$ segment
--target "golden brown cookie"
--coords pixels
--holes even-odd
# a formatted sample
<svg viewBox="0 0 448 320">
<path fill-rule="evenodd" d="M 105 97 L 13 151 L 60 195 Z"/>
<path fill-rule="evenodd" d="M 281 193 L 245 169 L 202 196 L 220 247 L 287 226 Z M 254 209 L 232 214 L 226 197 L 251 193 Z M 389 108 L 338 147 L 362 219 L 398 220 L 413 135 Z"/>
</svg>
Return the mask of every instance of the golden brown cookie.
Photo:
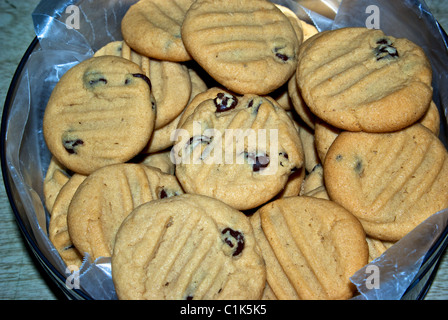
<svg viewBox="0 0 448 320">
<path fill-rule="evenodd" d="M 440 115 L 436 104 L 432 101 L 428 110 L 425 114 L 419 121 L 419 123 L 423 125 L 429 129 L 437 136 L 439 135 L 440 131 Z"/>
<path fill-rule="evenodd" d="M 80 268 L 83 261 L 83 256 L 76 248 L 73 244 L 68 231 L 67 216 L 68 209 L 73 196 L 81 183 L 86 179 L 86 176 L 78 174 L 74 174 L 69 180 L 61 189 L 54 203 L 54 204 L 49 225 L 49 238 L 52 243 L 67 266 L 73 266 Z"/>
<path fill-rule="evenodd" d="M 189 71 L 185 65 L 175 62 L 151 59 L 138 53 L 133 50 L 123 41 L 116 41 L 108 44 L 97 51 L 93 56 L 113 55 L 125 58 L 139 65 L 151 82 L 152 92 L 157 106 L 155 124 L 154 129 L 158 129 L 164 126 L 173 120 L 182 112 L 189 100 L 192 88 Z"/>
<path fill-rule="evenodd" d="M 321 164 L 317 164 L 309 174 L 305 178 L 302 184 L 299 195 L 319 198 L 330 200 L 327 192 L 325 186 L 324 175 L 323 168 Z"/>
<path fill-rule="evenodd" d="M 125 220 L 118 231 L 112 258 L 112 276 L 119 299 L 146 300 L 178 300 L 209 300 L 214 299 L 231 300 L 260 299 L 266 280 L 265 265 L 256 243 L 251 225 L 247 217 L 242 213 L 213 198 L 190 194 L 185 194 L 170 198 L 152 201 L 135 209 Z"/>
<path fill-rule="evenodd" d="M 330 198 L 337 202 L 358 217 L 369 236 L 382 240 L 391 241 L 396 241 L 400 239 L 425 219 L 438 211 L 448 207 L 448 154 L 443 144 L 431 131 L 422 125 L 418 123 L 410 127 L 393 133 L 382 133 L 342 132 L 332 144 L 327 154 L 324 166 L 325 183 Z"/>
<path fill-rule="evenodd" d="M 131 163 L 138 163 L 157 168 L 161 170 L 161 171 L 165 173 L 174 175 L 175 171 L 175 166 L 170 157 L 170 150 L 165 150 L 167 151 L 162 151 L 149 154 L 142 154 L 132 159 Z"/>
<path fill-rule="evenodd" d="M 138 65 L 124 58 L 112 56 L 101 56 L 88 59 L 69 69 L 61 78 L 53 90 L 45 110 L 43 125 L 44 138 L 51 153 L 66 168 L 74 172 L 87 175 L 100 167 L 111 164 L 126 162 L 139 153 L 148 142 L 154 127 L 155 111 L 152 104 L 151 84 Z"/>
<path fill-rule="evenodd" d="M 326 122 L 338 128 L 351 131 L 388 132 L 401 129 L 418 121 L 426 113 L 432 98 L 432 71 L 430 63 L 422 48 L 407 39 L 393 37 L 386 35 L 380 30 L 361 28 L 343 28 L 319 33 L 308 39 L 300 49 L 296 78 L 304 100 L 312 112 Z"/>
<path fill-rule="evenodd" d="M 83 253 L 87 252 L 93 261 L 99 257 L 110 257 L 114 246 L 115 235 L 125 217 L 136 207 L 151 200 L 174 196 L 184 193 L 173 175 L 164 173 L 159 169 L 141 164 L 126 163 L 102 167 L 91 174 L 79 187 L 70 204 L 67 217 L 68 228 L 71 239 L 79 252 Z"/>
<path fill-rule="evenodd" d="M 192 0 L 140 0 L 130 7 L 123 18 L 121 24 L 121 30 L 123 38 L 130 47 L 136 51 L 148 57 L 161 60 L 178 62 L 191 60 L 191 57 L 185 48 L 181 36 L 181 28 L 184 18 L 186 12 L 194 1 Z"/>
<path fill-rule="evenodd" d="M 125 41 L 119 40 L 121 41 L 115 41 L 108 43 L 102 47 L 94 53 L 93 57 L 108 55 L 122 57 L 135 63 L 140 67 L 144 74 L 148 77 L 150 77 L 150 59 L 147 57 L 136 52 L 131 48 L 127 45 Z"/>
<path fill-rule="evenodd" d="M 51 157 L 49 165 L 46 172 L 43 184 L 44 202 L 48 212 L 51 214 L 54 202 L 59 192 L 63 186 L 71 178 L 65 167 L 59 163 L 59 162 L 55 157 Z"/>
<path fill-rule="evenodd" d="M 181 119 L 184 113 L 188 106 L 196 96 L 200 93 L 204 92 L 208 89 L 207 85 L 204 81 L 194 69 L 188 68 L 189 75 L 191 83 L 191 91 L 189 100 L 187 104 L 179 115 L 175 119 L 171 121 L 167 124 L 160 128 L 154 130 L 153 134 L 148 144 L 142 151 L 146 153 L 152 153 L 161 151 L 173 146 L 174 142 L 175 142 L 172 138 L 172 133 L 176 130 Z"/>
<path fill-rule="evenodd" d="M 273 99 L 253 95 L 237 96 L 218 89 L 216 95 L 201 102 L 179 127 L 181 135 L 173 150 L 173 155 L 176 159 L 176 175 L 185 191 L 214 197 L 240 210 L 252 209 L 271 199 L 283 189 L 292 171 L 302 167 L 304 162 L 303 151 L 299 135 L 290 117 Z"/>
<path fill-rule="evenodd" d="M 268 283 L 277 298 L 282 300 L 287 299 L 326 299 L 347 299 L 352 297 L 355 288 L 349 279 L 355 272 L 366 264 L 368 259 L 368 249 L 363 229 L 358 220 L 346 210 L 337 204 L 329 200 L 298 196 L 283 198 L 269 203 L 262 207 L 250 218 L 253 226 L 255 235 L 266 264 L 267 278 Z"/>
<path fill-rule="evenodd" d="M 366 240 L 368 245 L 369 251 L 369 263 L 374 260 L 381 256 L 384 252 L 394 244 L 394 242 L 383 241 L 369 237 L 367 235 Z"/>
<path fill-rule="evenodd" d="M 294 74 L 288 82 L 288 94 L 290 98 L 292 106 L 304 123 L 312 129 L 316 128 L 315 127 L 315 115 L 311 112 L 309 108 L 306 104 L 302 97 L 296 81 L 296 75 Z"/>
<path fill-rule="evenodd" d="M 325 157 L 331 145 L 342 130 L 335 127 L 325 122 L 320 119 L 316 119 L 314 131 L 314 137 L 315 141 L 316 151 L 321 162 L 321 163 L 325 163 Z"/>
<path fill-rule="evenodd" d="M 268 94 L 283 85 L 295 71 L 297 63 L 297 55 L 300 42 L 288 18 L 270 1 L 260 0 L 249 0 L 245 1 L 233 0 L 222 1 L 218 0 L 209 1 L 205 0 L 198 0 L 193 3 L 185 17 L 182 27 L 182 37 L 185 46 L 189 53 L 214 79 L 228 89 L 240 94 L 248 93 L 262 95 Z"/>
</svg>

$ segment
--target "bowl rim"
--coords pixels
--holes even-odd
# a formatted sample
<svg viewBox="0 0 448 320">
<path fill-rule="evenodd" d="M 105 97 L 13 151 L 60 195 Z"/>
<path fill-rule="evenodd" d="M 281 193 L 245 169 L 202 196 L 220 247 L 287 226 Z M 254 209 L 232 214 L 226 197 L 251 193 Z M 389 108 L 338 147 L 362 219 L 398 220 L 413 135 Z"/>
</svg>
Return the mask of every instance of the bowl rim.
<svg viewBox="0 0 448 320">
<path fill-rule="evenodd" d="M 70 289 L 66 286 L 65 277 L 53 266 L 42 252 L 34 240 L 34 238 L 28 231 L 19 213 L 19 210 L 13 195 L 11 183 L 9 179 L 9 172 L 7 168 L 8 166 L 6 162 L 6 145 L 7 121 L 15 96 L 16 90 L 29 57 L 39 43 L 38 37 L 35 37 L 25 52 L 19 63 L 13 76 L 9 87 L 7 93 L 2 114 L 0 134 L 0 150 L 2 175 L 6 193 L 12 210 L 15 216 L 15 219 L 23 237 L 25 238 L 27 244 L 30 248 L 45 271 L 51 278 L 56 280 L 56 284 L 68 298 L 86 300 L 91 300 L 92 298 L 83 291 L 75 288 Z"/>
</svg>

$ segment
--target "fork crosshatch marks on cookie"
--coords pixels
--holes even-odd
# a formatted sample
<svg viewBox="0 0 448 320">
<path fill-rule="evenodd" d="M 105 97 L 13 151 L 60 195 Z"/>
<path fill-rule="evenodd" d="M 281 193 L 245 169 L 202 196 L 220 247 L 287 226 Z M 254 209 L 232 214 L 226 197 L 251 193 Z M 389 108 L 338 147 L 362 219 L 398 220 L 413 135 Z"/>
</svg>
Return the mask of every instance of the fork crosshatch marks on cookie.
<svg viewBox="0 0 448 320">
<path fill-rule="evenodd" d="M 279 151 L 278 130 L 276 129 L 237 129 L 226 129 L 222 132 L 212 128 L 202 129 L 202 125 L 200 121 L 193 122 L 193 134 L 191 135 L 187 130 L 179 128 L 171 132 L 170 140 L 175 142 L 170 154 L 171 161 L 175 164 L 228 164 L 251 165 L 254 172 L 264 175 L 271 175 L 276 173 L 278 169 L 279 157 L 283 153 Z"/>
</svg>

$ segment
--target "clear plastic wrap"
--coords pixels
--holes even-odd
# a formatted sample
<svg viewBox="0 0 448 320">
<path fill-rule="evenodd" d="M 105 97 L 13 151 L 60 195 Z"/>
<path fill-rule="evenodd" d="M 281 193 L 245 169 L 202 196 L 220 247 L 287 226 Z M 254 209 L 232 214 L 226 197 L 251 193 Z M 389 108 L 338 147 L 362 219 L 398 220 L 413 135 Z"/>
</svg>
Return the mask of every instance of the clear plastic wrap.
<svg viewBox="0 0 448 320">
<path fill-rule="evenodd" d="M 13 195 L 17 201 L 19 216 L 39 250 L 61 275 L 68 275 L 66 268 L 47 236 L 48 215 L 43 204 L 42 182 L 51 156 L 45 144 L 42 133 L 42 119 L 45 107 L 52 90 L 62 75 L 70 68 L 90 56 L 102 46 L 111 41 L 121 39 L 120 22 L 129 6 L 138 1 L 124 0 L 70 1 L 66 0 L 52 1 L 43 0 L 34 11 L 33 19 L 39 44 L 30 54 L 16 87 L 6 123 L 5 157 Z M 405 37 L 422 46 L 430 58 L 434 71 L 434 100 L 439 107 L 442 123 L 440 137 L 446 146 L 446 117 L 448 105 L 447 75 L 448 63 L 446 45 L 440 27 L 424 3 L 416 0 L 389 1 L 361 0 L 344 0 L 333 17 L 328 11 L 318 13 L 294 1 L 274 1 L 289 7 L 303 20 L 315 25 L 319 31 L 348 26 L 365 26 L 369 15 L 365 8 L 373 5 L 380 9 L 380 27 L 385 33 L 397 37 Z M 432 216 L 388 250 L 382 256 L 360 270 L 351 278 L 360 293 L 353 299 L 400 299 L 416 276 L 426 255 L 448 227 L 448 210 L 444 210 Z M 110 258 L 101 258 L 92 263 L 86 258 L 76 283 L 93 299 L 116 299 L 110 271 Z M 379 271 L 381 286 L 372 288 L 372 270 Z M 329 9 L 340 1 L 321 1 Z M 77 23 L 75 28 L 66 28 L 71 23 Z M 72 14 L 78 14 L 76 22 Z"/>
</svg>

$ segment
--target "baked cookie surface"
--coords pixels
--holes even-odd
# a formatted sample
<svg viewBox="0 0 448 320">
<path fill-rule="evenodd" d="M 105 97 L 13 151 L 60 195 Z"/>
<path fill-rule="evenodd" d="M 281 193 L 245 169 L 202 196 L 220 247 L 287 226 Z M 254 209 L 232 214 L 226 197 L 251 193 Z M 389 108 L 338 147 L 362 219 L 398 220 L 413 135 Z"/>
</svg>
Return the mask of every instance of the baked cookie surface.
<svg viewBox="0 0 448 320">
<path fill-rule="evenodd" d="M 282 190 L 293 170 L 302 168 L 304 161 L 302 144 L 297 130 L 288 114 L 271 99 L 254 95 L 236 96 L 213 87 L 196 98 L 201 99 L 212 92 L 217 92 L 215 96 L 202 101 L 186 119 L 179 128 L 182 134 L 172 151 L 173 159 L 176 163 L 176 176 L 186 192 L 200 194 L 216 198 L 240 210 L 251 209 L 271 199 Z"/>
<path fill-rule="evenodd" d="M 295 71 L 297 63 L 297 54 L 300 43 L 294 29 L 288 19 L 274 4 L 269 1 L 252 0 L 244 1 L 233 0 L 223 1 L 198 0 L 191 6 L 186 15 L 182 27 L 182 38 L 189 53 L 214 79 L 228 89 L 240 94 L 245 94 L 249 93 L 263 95 L 270 93 L 285 83 Z"/>
<path fill-rule="evenodd" d="M 185 194 L 167 199 L 152 201 L 137 208 L 124 221 L 117 234 L 116 243 L 112 257 L 112 276 L 119 299 L 146 300 L 209 299 L 260 299 L 265 285 L 266 278 L 264 262 L 257 247 L 251 226 L 247 217 L 242 213 L 215 199 L 197 195 Z"/>
<path fill-rule="evenodd" d="M 354 287 L 349 278 L 360 268 L 366 264 L 368 259 L 368 248 L 365 238 L 365 234 L 360 223 L 353 215 L 336 203 L 328 200 L 302 196 L 284 198 L 271 202 L 262 207 L 250 218 L 253 226 L 255 235 L 266 264 L 267 282 L 277 298 L 288 300 L 292 299 L 313 300 L 347 299 L 351 298 L 354 292 Z"/>
<path fill-rule="evenodd" d="M 52 212 L 49 225 L 49 238 L 56 249 L 67 266 L 74 266 L 80 268 L 83 261 L 83 256 L 76 248 L 73 244 L 68 231 L 67 216 L 69 206 L 72 199 L 79 186 L 86 178 L 86 176 L 75 173 L 61 189 L 56 198 Z"/>
<path fill-rule="evenodd" d="M 191 57 L 185 48 L 181 36 L 181 28 L 184 18 L 186 12 L 194 1 L 192 0 L 140 0 L 136 4 L 132 5 L 126 13 L 121 23 L 121 30 L 123 38 L 130 47 L 136 51 L 148 57 L 168 61 L 174 61 L 178 62 L 191 60 Z"/>
<path fill-rule="evenodd" d="M 151 200 L 175 196 L 184 192 L 173 175 L 164 173 L 159 169 L 141 164 L 126 163 L 107 166 L 99 169 L 90 175 L 79 187 L 71 202 L 68 210 L 67 219 L 69 233 L 75 247 L 82 253 L 88 253 L 92 261 L 99 257 L 110 257 L 114 248 L 115 235 L 125 217 L 136 207 Z"/>
<path fill-rule="evenodd" d="M 428 110 L 432 97 L 432 71 L 430 63 L 422 48 L 406 39 L 387 36 L 380 30 L 361 28 L 343 28 L 319 33 L 305 41 L 300 50 L 296 78 L 304 100 L 313 113 L 328 123 L 338 128 L 350 131 L 387 132 L 401 129 L 415 123 Z"/>
<path fill-rule="evenodd" d="M 442 209 L 448 207 L 448 154 L 443 144 L 432 132 L 419 123 L 394 133 L 379 134 L 358 132 L 341 132 L 331 146 L 327 154 L 324 166 L 325 184 L 330 198 L 337 202 L 358 217 L 367 233 L 371 237 L 387 241 L 397 241 L 428 217 Z"/>
<path fill-rule="evenodd" d="M 124 58 L 111 56 L 89 58 L 69 70 L 62 76 L 53 91 L 46 107 L 43 122 L 43 132 L 46 143 L 53 156 L 65 167 L 74 172 L 86 175 L 103 166 L 116 163 L 126 162 L 140 152 L 149 140 L 154 127 L 155 113 L 152 103 L 151 85 L 149 80 L 142 72 L 138 65 Z"/>
</svg>

